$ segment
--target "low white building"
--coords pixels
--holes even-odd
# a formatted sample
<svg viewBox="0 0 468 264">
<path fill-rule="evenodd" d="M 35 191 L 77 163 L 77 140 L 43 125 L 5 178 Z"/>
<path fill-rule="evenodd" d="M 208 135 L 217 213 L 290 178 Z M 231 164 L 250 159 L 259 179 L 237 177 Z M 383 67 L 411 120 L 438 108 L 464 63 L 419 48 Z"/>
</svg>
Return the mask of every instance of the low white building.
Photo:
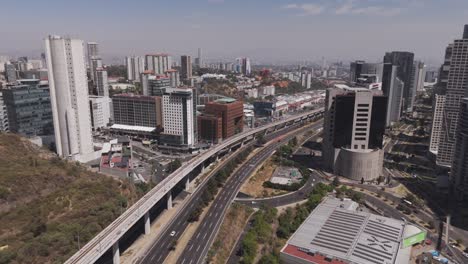
<svg viewBox="0 0 468 264">
<path fill-rule="evenodd" d="M 111 107 L 112 101 L 109 97 L 101 96 L 92 96 L 90 95 L 89 97 L 91 113 L 92 128 L 94 130 L 108 126 L 107 125 L 111 119 Z"/>
</svg>

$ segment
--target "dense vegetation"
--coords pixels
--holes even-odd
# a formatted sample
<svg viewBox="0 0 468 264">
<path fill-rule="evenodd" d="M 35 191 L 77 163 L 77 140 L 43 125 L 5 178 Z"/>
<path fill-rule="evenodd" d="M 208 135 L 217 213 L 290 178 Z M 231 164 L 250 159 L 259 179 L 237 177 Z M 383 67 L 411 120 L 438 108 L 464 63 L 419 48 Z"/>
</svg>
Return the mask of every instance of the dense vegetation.
<svg viewBox="0 0 468 264">
<path fill-rule="evenodd" d="M 328 193 L 334 190 L 334 186 L 320 183 L 315 186 L 306 203 L 287 208 L 285 212 L 277 216 L 277 210 L 274 208 L 263 208 L 255 214 L 252 222 L 252 226 L 244 237 L 241 244 L 242 256 L 241 263 L 246 264 L 254 263 L 257 255 L 258 250 L 260 245 L 270 245 L 262 250 L 263 254 L 258 263 L 279 263 L 279 250 L 284 244 L 284 240 L 289 238 L 292 233 L 294 233 L 312 211 L 322 200 Z"/>
<path fill-rule="evenodd" d="M 124 65 L 110 65 L 106 67 L 106 68 L 109 77 L 117 77 L 126 78 L 127 73 L 126 66 Z"/>
<path fill-rule="evenodd" d="M 0 134 L 0 257 L 0 263 L 62 263 L 95 235 L 120 215 L 127 206 L 135 201 L 145 191 L 145 187 L 138 188 L 127 182 L 120 182 L 108 177 L 91 172 L 82 166 L 59 159 L 53 154 L 37 147 L 24 139 L 12 134 Z"/>
</svg>

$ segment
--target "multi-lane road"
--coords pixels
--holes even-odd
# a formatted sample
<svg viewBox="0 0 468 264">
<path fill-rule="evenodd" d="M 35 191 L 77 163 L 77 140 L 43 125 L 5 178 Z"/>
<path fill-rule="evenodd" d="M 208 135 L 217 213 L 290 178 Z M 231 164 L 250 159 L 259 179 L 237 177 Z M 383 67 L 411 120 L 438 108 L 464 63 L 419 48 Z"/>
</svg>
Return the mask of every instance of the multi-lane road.
<svg viewBox="0 0 468 264">
<path fill-rule="evenodd" d="M 236 196 L 239 190 L 242 185 L 256 169 L 260 165 L 269 157 L 271 156 L 280 145 L 285 144 L 296 135 L 310 129 L 314 130 L 323 125 L 319 122 L 309 127 L 304 128 L 290 134 L 279 141 L 275 141 L 264 148 L 243 164 L 227 181 L 224 188 L 223 187 L 208 211 L 206 216 L 202 221 L 192 238 L 197 243 L 191 243 L 187 246 L 178 260 L 177 263 L 181 264 L 202 263 L 209 249 L 215 238 L 217 232 L 224 218 L 225 213 Z"/>
<path fill-rule="evenodd" d="M 219 226 L 224 216 L 225 211 L 235 197 L 243 181 L 252 173 L 256 166 L 271 155 L 278 146 L 287 142 L 293 136 L 306 129 L 316 129 L 323 125 L 319 122 L 315 124 L 297 131 L 287 136 L 280 142 L 274 142 L 265 147 L 244 163 L 244 165 L 233 173 L 219 193 L 193 237 L 192 240 L 196 240 L 196 243 L 189 243 L 183 254 L 179 259 L 179 263 L 198 263 L 202 262 L 214 238 L 215 231 Z M 188 225 L 188 219 L 191 213 L 197 206 L 203 189 L 199 187 L 191 196 L 183 209 L 175 216 L 149 250 L 140 263 L 162 263 L 176 243 Z M 296 129 L 300 126 L 297 124 L 290 127 L 268 135 L 267 139 L 277 136 L 283 135 Z"/>
</svg>

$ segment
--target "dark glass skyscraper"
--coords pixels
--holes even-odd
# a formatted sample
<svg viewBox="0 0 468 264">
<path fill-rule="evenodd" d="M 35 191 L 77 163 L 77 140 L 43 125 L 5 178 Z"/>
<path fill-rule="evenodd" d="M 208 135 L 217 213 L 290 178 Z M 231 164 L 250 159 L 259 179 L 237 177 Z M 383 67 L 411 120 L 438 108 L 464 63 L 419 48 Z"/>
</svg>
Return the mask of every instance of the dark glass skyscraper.
<svg viewBox="0 0 468 264">
<path fill-rule="evenodd" d="M 414 54 L 410 52 L 396 51 L 391 52 L 387 52 L 384 57 L 384 63 L 389 63 L 394 66 L 398 66 L 397 71 L 397 76 L 404 84 L 403 93 L 403 97 L 402 110 L 411 112 L 413 107 L 413 98 L 416 95 L 413 88 L 413 72 Z M 390 92 L 384 88 L 389 87 L 389 83 L 383 83 L 383 89 L 386 96 Z M 385 70 L 390 70 L 390 68 L 385 68 L 384 70 L 384 76 L 390 74 L 387 72 Z"/>
</svg>

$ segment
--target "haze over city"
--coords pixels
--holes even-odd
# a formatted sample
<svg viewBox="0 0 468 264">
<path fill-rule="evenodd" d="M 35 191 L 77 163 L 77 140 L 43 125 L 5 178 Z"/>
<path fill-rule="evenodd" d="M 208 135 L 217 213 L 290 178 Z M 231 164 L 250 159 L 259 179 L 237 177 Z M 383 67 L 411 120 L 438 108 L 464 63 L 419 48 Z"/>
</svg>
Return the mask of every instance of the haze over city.
<svg viewBox="0 0 468 264">
<path fill-rule="evenodd" d="M 108 60 L 130 54 L 144 54 L 155 50 L 168 52 L 172 54 L 195 54 L 195 47 L 203 47 L 206 59 L 229 58 L 240 56 L 249 56 L 260 62 L 292 62 L 296 60 L 320 60 L 323 56 L 330 60 L 352 60 L 358 57 L 372 61 L 380 61 L 384 52 L 390 50 L 406 50 L 416 52 L 418 58 L 432 64 L 441 63 L 440 50 L 459 34 L 456 25 L 463 24 L 467 14 L 468 2 L 461 0 L 324 0 L 239 1 L 227 0 L 153 1 L 146 0 L 128 1 L 68 1 L 50 0 L 42 1 L 26 0 L 22 1 L 4 1 L 0 10 L 0 25 L 10 25 L 0 28 L 0 53 L 39 55 L 44 37 L 49 34 L 69 35 L 73 37 L 98 41 L 104 49 L 102 56 Z"/>
</svg>

